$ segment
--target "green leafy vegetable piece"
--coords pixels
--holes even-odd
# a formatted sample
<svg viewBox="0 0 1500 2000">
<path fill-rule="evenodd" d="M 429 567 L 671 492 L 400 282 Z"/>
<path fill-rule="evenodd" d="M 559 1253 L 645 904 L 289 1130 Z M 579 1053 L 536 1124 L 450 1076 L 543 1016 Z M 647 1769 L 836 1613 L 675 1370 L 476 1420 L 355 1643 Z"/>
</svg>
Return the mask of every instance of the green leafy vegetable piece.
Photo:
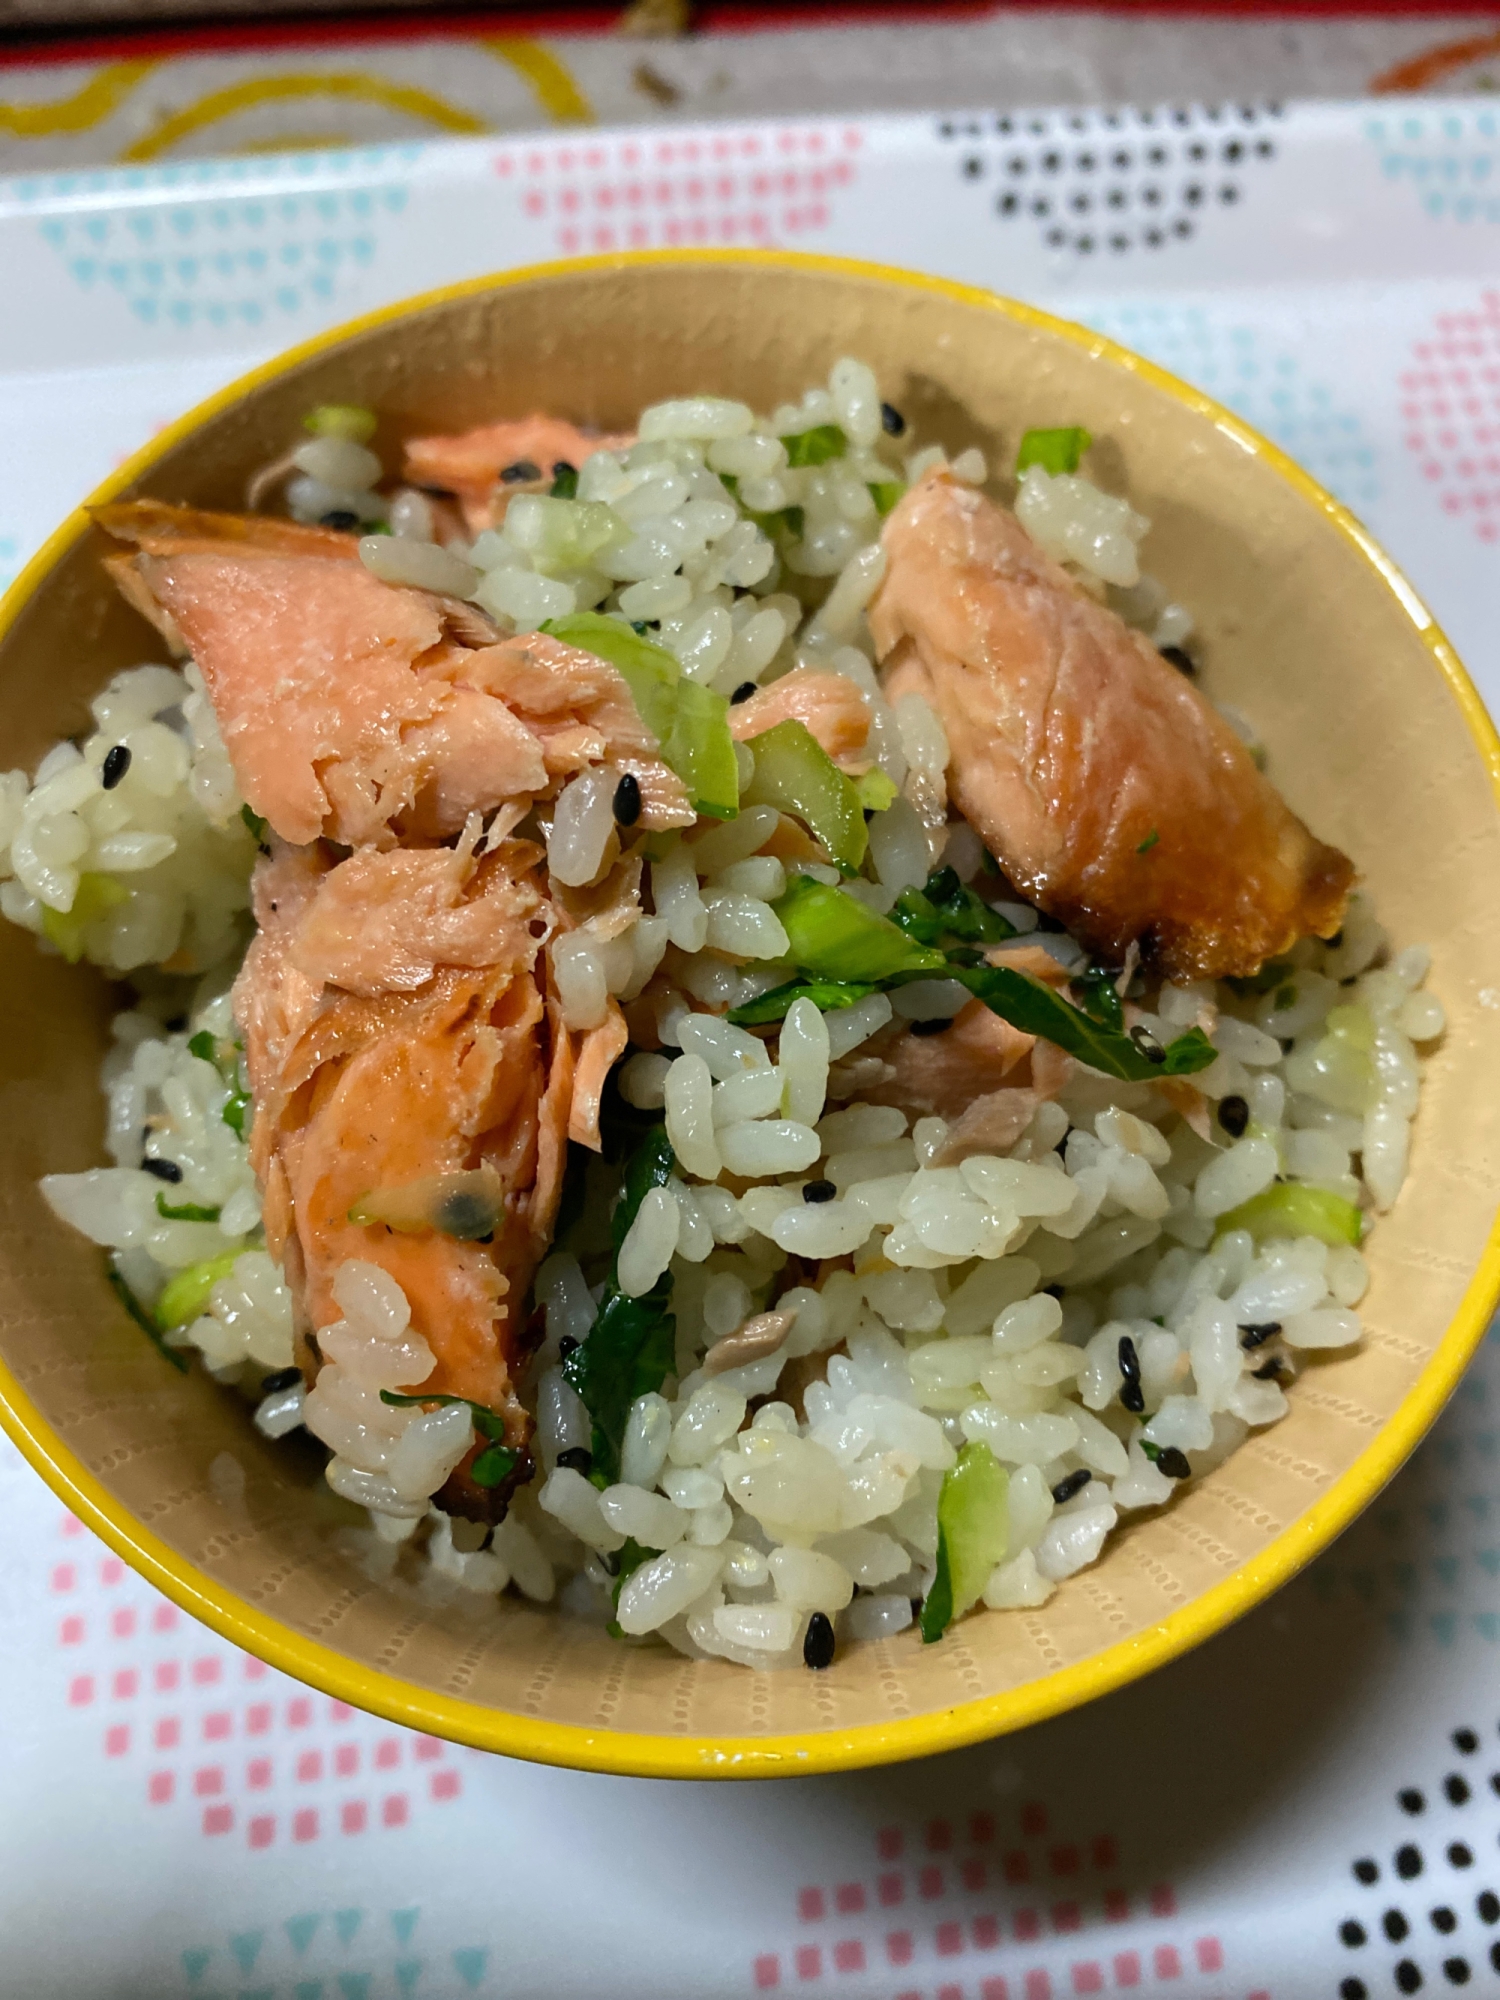
<svg viewBox="0 0 1500 2000">
<path fill-rule="evenodd" d="M 1138 856 L 1142 856 L 1148 853 L 1159 843 L 1160 837 L 1159 830 L 1153 828 L 1150 832 L 1137 846 L 1135 851 Z"/>
<path fill-rule="evenodd" d="M 1229 977 L 1224 981 L 1239 998 L 1259 997 L 1274 990 L 1285 978 L 1291 968 L 1286 961 L 1272 959 L 1263 964 L 1255 974 L 1245 977 Z"/>
<path fill-rule="evenodd" d="M 106 1274 L 108 1282 L 131 1319 L 144 1332 L 161 1355 L 179 1372 L 188 1373 L 188 1359 L 165 1342 L 161 1329 L 148 1313 L 118 1270 L 111 1262 Z"/>
<path fill-rule="evenodd" d="M 878 515 L 883 518 L 889 515 L 903 495 L 906 489 L 904 483 L 899 481 L 870 483 L 869 489 Z"/>
<path fill-rule="evenodd" d="M 867 851 L 868 835 L 858 792 L 853 782 L 841 772 L 803 723 L 789 718 L 748 741 L 756 768 L 740 803 L 773 806 L 802 821 L 844 873 L 855 874 Z"/>
<path fill-rule="evenodd" d="M 1023 436 L 1017 453 L 1016 472 L 1021 475 L 1031 466 L 1039 466 L 1052 476 L 1077 472 L 1082 455 L 1092 442 L 1091 434 L 1081 426 L 1062 428 L 1028 430 Z"/>
<path fill-rule="evenodd" d="M 802 537 L 805 521 L 805 510 L 799 506 L 790 506 L 781 510 L 762 512 L 747 507 L 740 498 L 738 479 L 734 475 L 720 474 L 721 483 L 740 506 L 742 511 L 778 549 Z"/>
<path fill-rule="evenodd" d="M 659 1388 L 675 1363 L 675 1320 L 670 1308 L 672 1281 L 669 1269 L 646 1294 L 631 1298 L 618 1290 L 618 1252 L 648 1190 L 667 1184 L 676 1162 L 663 1125 L 655 1125 L 628 1161 L 621 1193 L 610 1226 L 616 1258 L 592 1329 L 562 1363 L 564 1376 L 582 1399 L 591 1416 L 593 1470 L 611 1484 L 618 1478 L 624 1433 L 631 1406 L 638 1397 Z"/>
<path fill-rule="evenodd" d="M 727 1017 L 732 1025 L 752 1026 L 769 1024 L 783 1019 L 796 1000 L 807 997 L 823 1013 L 847 1009 L 880 989 L 878 983 L 809 979 L 794 979 L 731 1011 Z"/>
<path fill-rule="evenodd" d="M 314 436 L 339 438 L 364 445 L 374 436 L 378 421 L 375 411 L 362 406 L 327 404 L 315 406 L 303 418 L 303 428 Z"/>
<path fill-rule="evenodd" d="M 739 792 L 738 766 L 728 724 L 727 698 L 684 676 L 676 658 L 617 619 L 589 611 L 546 622 L 540 630 L 610 662 L 625 678 L 642 719 L 658 738 L 662 756 L 683 781 L 699 813 L 725 820 L 737 816 Z"/>
<path fill-rule="evenodd" d="M 240 810 L 241 819 L 257 843 L 264 844 L 268 823 L 265 818 L 255 813 L 249 805 L 245 803 Z"/>
<path fill-rule="evenodd" d="M 578 469 L 570 465 L 563 464 L 554 470 L 553 482 L 549 490 L 549 497 L 570 500 L 576 498 L 579 476 Z"/>
<path fill-rule="evenodd" d="M 855 782 L 861 807 L 866 813 L 883 811 L 889 808 L 898 794 L 898 788 L 890 777 L 877 766 L 862 774 Z"/>
<path fill-rule="evenodd" d="M 244 1139 L 246 1116 L 252 1105 L 249 1093 L 236 1087 L 231 1092 L 222 1109 L 221 1116 L 224 1123 L 240 1137 Z"/>
<path fill-rule="evenodd" d="M 97 920 L 126 900 L 128 891 L 118 880 L 104 873 L 85 872 L 80 875 L 71 910 L 62 913 L 44 905 L 41 914 L 43 934 L 70 964 L 78 963 L 84 952 L 84 934 Z"/>
<path fill-rule="evenodd" d="M 208 1030 L 200 1030 L 191 1037 L 188 1044 L 189 1053 L 201 1060 L 207 1061 L 217 1069 L 221 1066 L 217 1038 Z"/>
<path fill-rule="evenodd" d="M 1117 1030 L 1124 1030 L 1123 1004 L 1116 983 L 1118 974 L 1109 968 L 1093 962 L 1081 973 L 1073 976 L 1071 983 L 1083 1011 L 1101 1025 Z"/>
<path fill-rule="evenodd" d="M 1234 1230 L 1247 1230 L 1258 1244 L 1270 1238 L 1313 1237 L 1331 1246 L 1360 1243 L 1364 1220 L 1357 1206 L 1330 1189 L 1303 1183 L 1277 1182 L 1219 1219 L 1218 1234 Z"/>
<path fill-rule="evenodd" d="M 1000 943 L 1016 935 L 1014 926 L 963 884 L 950 866 L 933 871 L 922 890 L 904 890 L 892 912 L 892 921 L 921 942 L 933 945 L 950 936 L 968 944 Z"/>
<path fill-rule="evenodd" d="M 470 1477 L 475 1485 L 488 1489 L 499 1486 L 514 1470 L 518 1461 L 518 1454 L 514 1449 L 498 1444 L 489 1446 L 475 1457 L 470 1466 Z"/>
<path fill-rule="evenodd" d="M 176 1272 L 163 1289 L 155 1310 L 156 1323 L 164 1333 L 195 1318 L 203 1309 L 215 1284 L 232 1273 L 235 1263 L 244 1252 L 242 1245 Z"/>
<path fill-rule="evenodd" d="M 924 1644 L 936 1642 L 954 1619 L 962 1616 L 978 1601 L 995 1566 L 1004 1558 L 1008 1538 L 1008 1477 L 986 1443 L 971 1441 L 963 1446 L 953 1467 L 944 1475 L 938 1501 L 939 1546 L 936 1576 L 923 1604 L 919 1627 Z"/>
<path fill-rule="evenodd" d="M 215 1205 L 211 1207 L 188 1203 L 173 1206 L 167 1202 L 164 1192 L 157 1192 L 155 1203 L 158 1214 L 165 1219 L 196 1222 L 213 1223 L 219 1220 L 221 1209 Z"/>
<path fill-rule="evenodd" d="M 793 468 L 813 467 L 824 463 L 844 453 L 848 441 L 842 429 L 837 424 L 825 424 L 813 427 L 803 432 L 783 437 L 781 441 L 786 450 L 789 466 Z"/>
<path fill-rule="evenodd" d="M 1192 1074 L 1211 1065 L 1218 1051 L 1196 1026 L 1168 1044 L 1154 1062 L 1129 1034 L 1100 1022 L 1031 976 L 1006 967 L 967 967 L 949 962 L 948 972 L 1012 1025 L 1048 1041 L 1097 1070 L 1124 1081 L 1140 1082 Z"/>
<path fill-rule="evenodd" d="M 805 975 L 840 982 L 882 982 L 896 975 L 947 971 L 945 954 L 911 938 L 895 924 L 876 914 L 846 891 L 800 875 L 773 906 L 788 934 L 791 958 Z"/>
</svg>

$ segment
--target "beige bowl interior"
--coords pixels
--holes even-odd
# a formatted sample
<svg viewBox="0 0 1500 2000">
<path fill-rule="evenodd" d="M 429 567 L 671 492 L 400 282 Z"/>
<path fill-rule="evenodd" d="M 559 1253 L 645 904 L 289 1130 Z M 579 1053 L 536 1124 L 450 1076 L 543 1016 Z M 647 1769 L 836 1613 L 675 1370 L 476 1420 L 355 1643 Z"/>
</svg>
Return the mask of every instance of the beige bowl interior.
<svg viewBox="0 0 1500 2000">
<path fill-rule="evenodd" d="M 1007 462 L 1027 424 L 1083 423 L 1107 443 L 1113 470 L 1153 521 L 1148 564 L 1199 617 L 1209 691 L 1255 718 L 1283 790 L 1316 830 L 1354 855 L 1396 940 L 1429 942 L 1451 1029 L 1429 1066 L 1409 1186 L 1374 1238 L 1364 1348 L 1311 1369 L 1293 1390 L 1293 1412 L 1160 1516 L 1135 1519 L 1099 1563 L 1034 1613 L 979 1616 L 930 1649 L 914 1635 L 848 1652 L 828 1672 L 763 1675 L 638 1647 L 521 1602 L 442 1601 L 371 1566 L 354 1514 L 322 1487 L 315 1455 L 259 1440 L 242 1405 L 200 1373 L 173 1374 L 116 1306 L 95 1254 L 52 1218 L 34 1189 L 37 1175 L 102 1159 L 95 1072 L 113 999 L 97 976 L 39 955 L 30 936 L 0 923 L 0 1352 L 13 1374 L 8 1422 L 55 1484 L 159 1583 L 245 1644 L 364 1705 L 514 1753 L 619 1770 L 760 1771 L 874 1761 L 988 1734 L 1097 1693 L 1242 1611 L 1335 1533 L 1415 1443 L 1484 1325 L 1500 1138 L 1500 937 L 1490 893 L 1500 874 L 1500 824 L 1484 747 L 1412 612 L 1326 508 L 1186 395 L 1077 334 L 973 293 L 813 262 L 706 258 L 576 267 L 459 291 L 321 346 L 168 442 L 132 489 L 164 498 L 235 507 L 251 470 L 284 448 L 306 407 L 321 400 L 367 402 L 383 412 L 383 440 L 543 409 L 619 429 L 647 402 L 694 389 L 738 395 L 762 410 L 797 394 L 844 352 L 865 357 L 920 436 Z M 153 637 L 105 585 L 92 530 L 58 555 L 0 642 L 0 762 L 31 766 L 49 742 L 84 725 L 86 698 L 119 666 L 154 657 Z"/>
</svg>

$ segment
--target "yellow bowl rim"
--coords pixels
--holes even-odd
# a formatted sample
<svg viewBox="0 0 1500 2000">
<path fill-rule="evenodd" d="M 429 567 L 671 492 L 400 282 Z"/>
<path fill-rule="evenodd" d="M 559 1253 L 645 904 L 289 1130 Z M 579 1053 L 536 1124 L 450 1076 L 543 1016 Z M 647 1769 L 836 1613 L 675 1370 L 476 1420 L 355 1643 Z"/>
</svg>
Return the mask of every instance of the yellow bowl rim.
<svg viewBox="0 0 1500 2000">
<path fill-rule="evenodd" d="M 714 1738 L 591 1729 L 533 1719 L 432 1691 L 356 1663 L 333 1648 L 294 1633 L 203 1574 L 137 1521 L 53 1432 L 7 1365 L 0 1359 L 0 1424 L 43 1479 L 81 1520 L 168 1598 L 222 1636 L 306 1684 L 388 1720 L 486 1750 L 568 1768 L 650 1777 L 775 1777 L 867 1767 L 959 1748 L 1042 1721 L 1120 1687 L 1211 1637 L 1287 1582 L 1346 1527 L 1397 1471 L 1438 1416 L 1485 1331 L 1500 1292 L 1500 1220 L 1498 1213 L 1476 1270 L 1442 1339 L 1392 1417 L 1350 1467 L 1258 1556 L 1147 1631 L 1009 1691 L 893 1722 L 783 1736 Z M 91 526 L 88 510 L 114 499 L 199 426 L 290 369 L 362 333 L 459 299 L 551 277 L 653 266 L 729 265 L 804 270 L 876 280 L 986 309 L 1104 357 L 1164 391 L 1274 470 L 1330 523 L 1398 601 L 1458 707 L 1500 803 L 1500 736 L 1464 666 L 1416 591 L 1352 513 L 1282 451 L 1218 402 L 1160 367 L 1086 327 L 979 287 L 857 259 L 786 251 L 683 249 L 554 260 L 457 282 L 374 310 L 304 341 L 228 384 L 160 432 L 68 515 L 0 600 L 0 643 L 60 559 Z"/>
</svg>

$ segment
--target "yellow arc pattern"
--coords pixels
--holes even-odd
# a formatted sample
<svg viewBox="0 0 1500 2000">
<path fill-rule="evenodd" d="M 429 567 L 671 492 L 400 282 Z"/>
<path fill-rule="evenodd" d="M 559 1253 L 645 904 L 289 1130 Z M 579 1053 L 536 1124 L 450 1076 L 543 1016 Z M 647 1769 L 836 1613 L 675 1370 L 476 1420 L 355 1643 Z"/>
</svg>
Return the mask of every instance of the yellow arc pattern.
<svg viewBox="0 0 1500 2000">
<path fill-rule="evenodd" d="M 241 112 L 268 103 L 319 97 L 345 98 L 373 104 L 416 118 L 450 133 L 473 135 L 489 130 L 485 120 L 419 87 L 398 84 L 371 74 L 356 71 L 292 73 L 250 80 L 220 89 L 164 119 L 153 131 L 120 153 L 122 163 L 136 163 L 156 159 L 173 148 L 180 140 Z"/>
<path fill-rule="evenodd" d="M 49 103 L 37 105 L 0 101 L 0 133 L 23 139 L 78 133 L 92 129 L 113 113 L 148 75 L 162 66 L 157 60 L 133 60 L 101 66 L 72 96 Z"/>
<path fill-rule="evenodd" d="M 578 1727 L 506 1713 L 364 1667 L 319 1641 L 300 1635 L 202 1573 L 134 1516 L 53 1432 L 10 1369 L 0 1362 L 0 1422 L 30 1462 L 81 1520 L 186 1612 L 280 1669 L 366 1711 L 488 1750 L 568 1767 L 662 1777 L 772 1777 L 860 1767 L 951 1750 L 1047 1719 L 1126 1684 L 1215 1634 L 1296 1574 L 1340 1532 L 1393 1476 L 1436 1419 L 1483 1335 L 1500 1289 L 1500 1222 L 1497 1217 L 1457 1312 L 1394 1416 L 1325 1494 L 1252 1560 L 1153 1627 L 1084 1660 L 997 1695 L 897 1721 L 801 1735 L 708 1739 Z M 971 286 L 852 259 L 774 251 L 677 250 L 570 260 L 464 281 L 385 307 L 318 336 L 244 376 L 165 429 L 88 498 L 37 553 L 0 605 L 0 639 L 91 524 L 90 511 L 128 492 L 164 454 L 259 387 L 350 338 L 465 298 L 574 271 L 692 264 L 811 269 L 944 296 L 1076 344 L 1155 385 L 1264 461 L 1334 528 L 1399 601 L 1464 720 L 1500 805 L 1500 736 L 1450 644 L 1404 576 L 1349 511 L 1281 451 L 1215 400 L 1103 336 L 1040 310 Z"/>
<path fill-rule="evenodd" d="M 555 123 L 593 123 L 597 117 L 590 102 L 561 60 L 541 43 L 527 38 L 497 37 L 481 39 L 479 45 L 510 66 L 530 87 L 539 105 Z"/>
</svg>

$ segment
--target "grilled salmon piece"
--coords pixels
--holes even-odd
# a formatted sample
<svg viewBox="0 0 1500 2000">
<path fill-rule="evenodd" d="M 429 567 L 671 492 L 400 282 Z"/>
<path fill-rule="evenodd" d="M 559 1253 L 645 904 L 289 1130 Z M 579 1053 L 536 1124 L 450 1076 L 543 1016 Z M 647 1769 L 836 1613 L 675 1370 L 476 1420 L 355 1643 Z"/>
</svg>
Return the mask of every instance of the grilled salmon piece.
<svg viewBox="0 0 1500 2000">
<path fill-rule="evenodd" d="M 258 866 L 254 889 L 258 930 L 236 984 L 234 1002 L 255 1102 L 251 1157 L 265 1190 L 268 1248 L 281 1258 L 309 1326 L 339 1317 L 332 1282 L 346 1258 L 364 1259 L 388 1271 L 408 1295 L 414 1324 L 438 1358 L 430 1379 L 410 1389 L 466 1396 L 503 1414 L 509 1442 L 524 1445 L 530 1423 L 513 1389 L 523 1338 L 519 1311 L 556 1219 L 573 1098 L 575 1052 L 548 986 L 544 947 L 555 920 L 541 888 L 542 852 L 532 842 L 508 841 L 480 858 L 460 847 L 385 854 L 362 852 L 336 864 L 321 848 L 278 849 Z M 490 1169 L 499 1204 L 489 1241 L 460 1240 L 435 1226 L 401 1230 L 353 1218 L 373 1198 L 479 1168 Z"/>
<path fill-rule="evenodd" d="M 732 736 L 743 743 L 787 720 L 801 721 L 834 763 L 869 763 L 864 753 L 870 725 L 869 706 L 860 688 L 846 674 L 799 666 L 732 708 L 728 719 Z"/>
<path fill-rule="evenodd" d="M 420 437 L 406 440 L 404 477 L 413 484 L 440 489 L 457 497 L 472 533 L 500 524 L 511 492 L 551 486 L 558 463 L 578 467 L 598 449 L 623 450 L 635 442 L 634 434 L 588 435 L 566 420 L 540 414 L 482 426 L 461 434 Z M 502 472 L 529 466 L 536 472 L 504 483 Z"/>
<path fill-rule="evenodd" d="M 944 724 L 951 750 L 949 785 L 955 802 L 1018 888 L 1104 959 L 1118 964 L 1133 941 L 1157 970 L 1173 980 L 1248 975 L 1306 934 L 1331 935 L 1338 927 L 1355 870 L 1346 855 L 1314 838 L 1258 769 L 1237 734 L 1197 689 L 1038 549 L 1009 511 L 935 469 L 903 496 L 884 527 L 888 571 L 869 612 L 888 698 L 921 693 Z"/>
<path fill-rule="evenodd" d="M 596 761 L 636 774 L 642 790 L 641 826 L 650 831 L 691 824 L 694 811 L 615 667 L 538 633 L 502 640 L 493 624 L 472 605 L 379 581 L 359 562 L 353 537 L 287 523 L 137 502 L 99 509 L 99 525 L 136 548 L 107 561 L 126 597 L 196 661 L 206 684 L 243 797 L 283 839 L 301 846 L 324 836 L 349 846 L 452 837 L 474 812 L 548 794 L 568 775 Z"/>
</svg>

